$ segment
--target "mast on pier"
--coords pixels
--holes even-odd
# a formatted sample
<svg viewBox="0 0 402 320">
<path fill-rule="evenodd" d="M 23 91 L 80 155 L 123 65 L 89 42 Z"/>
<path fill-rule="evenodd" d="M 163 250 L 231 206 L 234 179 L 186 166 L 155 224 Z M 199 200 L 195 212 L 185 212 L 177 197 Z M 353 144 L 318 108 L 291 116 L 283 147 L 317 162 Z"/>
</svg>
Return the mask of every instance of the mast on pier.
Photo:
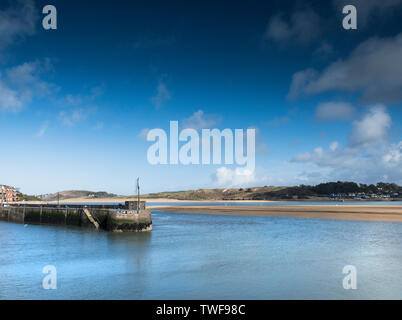
<svg viewBox="0 0 402 320">
<path fill-rule="evenodd" d="M 140 191 L 139 180 L 139 176 L 137 179 L 137 195 L 138 199 L 137 208 L 137 213 L 141 212 L 140 211 Z"/>
</svg>

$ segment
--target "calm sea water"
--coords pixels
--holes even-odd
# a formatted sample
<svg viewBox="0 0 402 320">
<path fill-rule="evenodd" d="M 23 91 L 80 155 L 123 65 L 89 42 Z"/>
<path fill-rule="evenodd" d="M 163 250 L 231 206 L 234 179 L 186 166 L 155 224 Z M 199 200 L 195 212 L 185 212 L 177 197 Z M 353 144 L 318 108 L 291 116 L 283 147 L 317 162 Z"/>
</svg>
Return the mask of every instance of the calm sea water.
<svg viewBox="0 0 402 320">
<path fill-rule="evenodd" d="M 118 234 L 52 226 L 34 226 L 0 222 L 0 299 L 355 299 L 359 298 L 376 299 L 402 299 L 402 224 L 392 223 L 264 217 L 251 217 L 163 213 L 156 210 L 153 214 L 153 231 L 149 233 Z M 54 265 L 57 269 L 58 282 L 56 290 L 43 290 L 42 285 L 42 268 L 47 265 Z M 345 265 L 354 265 L 357 269 L 357 290 L 344 290 L 342 286 L 342 270 Z"/>
</svg>

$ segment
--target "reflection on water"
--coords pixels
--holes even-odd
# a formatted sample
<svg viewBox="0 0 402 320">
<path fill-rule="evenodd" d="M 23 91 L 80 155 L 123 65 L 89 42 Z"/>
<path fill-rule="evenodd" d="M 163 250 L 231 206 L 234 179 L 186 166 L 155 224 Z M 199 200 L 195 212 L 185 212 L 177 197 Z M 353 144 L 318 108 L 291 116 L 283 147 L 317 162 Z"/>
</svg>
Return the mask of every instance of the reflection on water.
<svg viewBox="0 0 402 320">
<path fill-rule="evenodd" d="M 230 299 L 311 299 L 402 298 L 402 244 L 402 224 L 392 223 L 264 217 L 252 217 L 164 213 L 156 210 L 153 214 L 153 231 L 149 233 L 116 233 L 98 232 L 77 228 L 24 225 L 0 222 L 0 299 Z M 46 265 L 53 265 L 58 269 L 58 290 L 42 290 L 42 268 Z M 358 274 L 358 290 L 347 291 L 342 288 L 343 266 L 352 264 L 356 266 Z"/>
</svg>

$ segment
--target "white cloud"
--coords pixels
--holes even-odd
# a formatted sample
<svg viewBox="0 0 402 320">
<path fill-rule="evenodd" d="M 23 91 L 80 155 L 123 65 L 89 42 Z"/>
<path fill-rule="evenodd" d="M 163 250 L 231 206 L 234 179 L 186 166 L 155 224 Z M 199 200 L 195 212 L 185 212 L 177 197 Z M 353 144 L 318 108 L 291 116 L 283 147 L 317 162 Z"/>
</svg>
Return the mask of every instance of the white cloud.
<svg viewBox="0 0 402 320">
<path fill-rule="evenodd" d="M 318 77 L 318 72 L 312 68 L 297 72 L 293 74 L 289 92 L 287 96 L 288 99 L 294 99 L 296 98 L 304 92 L 309 83 Z"/>
<path fill-rule="evenodd" d="M 91 110 L 87 109 L 80 108 L 67 111 L 61 111 L 59 114 L 59 118 L 63 125 L 70 127 L 74 126 L 79 122 L 83 121 L 87 119 Z"/>
<path fill-rule="evenodd" d="M 157 108 L 158 108 L 162 107 L 165 103 L 171 99 L 171 94 L 164 82 L 160 81 L 159 82 L 157 88 L 157 92 L 155 96 L 151 98 L 151 101 L 153 105 Z"/>
<path fill-rule="evenodd" d="M 385 164 L 390 167 L 400 167 L 402 164 L 402 141 L 397 144 L 392 144 L 384 155 L 382 159 Z"/>
<path fill-rule="evenodd" d="M 327 103 L 322 103 L 317 106 L 316 113 L 316 119 L 320 121 L 337 120 L 348 120 L 352 118 L 354 114 L 355 110 L 349 103 L 343 102 L 325 102 Z"/>
<path fill-rule="evenodd" d="M 293 98 L 303 93 L 310 94 L 315 94 L 330 91 L 346 91 L 362 93 L 362 103 L 385 102 L 398 102 L 402 100 L 402 79 L 401 75 L 402 57 L 402 33 L 396 36 L 389 38 L 370 38 L 362 43 L 344 60 L 340 59 L 332 63 L 320 73 L 312 69 L 308 69 L 294 73 L 288 97 Z"/>
<path fill-rule="evenodd" d="M 5 49 L 7 46 L 12 44 L 16 41 L 23 37 L 28 35 L 32 35 L 35 31 L 35 27 L 37 19 L 37 10 L 35 7 L 34 1 L 30 0 L 19 0 L 17 1 L 10 2 L 10 6 L 0 11 L 0 50 Z"/>
<path fill-rule="evenodd" d="M 76 95 L 68 94 L 64 97 L 64 101 L 66 104 L 75 106 L 79 105 L 83 103 L 83 100 L 81 96 L 80 95 Z"/>
<path fill-rule="evenodd" d="M 218 124 L 221 120 L 222 119 L 218 116 L 213 114 L 205 114 L 203 110 L 199 110 L 195 112 L 190 116 L 190 117 L 183 120 L 183 127 L 186 128 L 191 128 L 197 130 L 207 128 L 211 129 Z"/>
<path fill-rule="evenodd" d="M 43 62 L 36 61 L 28 62 L 6 69 L 4 75 L 0 74 L 0 109 L 7 111 L 17 112 L 30 103 L 34 97 L 40 98 L 51 93 L 54 86 L 51 84 L 42 80 L 40 76 L 43 72 L 49 70 L 50 66 L 50 61 L 46 60 Z"/>
<path fill-rule="evenodd" d="M 313 53 L 319 57 L 323 57 L 328 56 L 334 53 L 334 49 L 332 45 L 329 43 L 325 41 L 323 41 L 321 45 L 314 51 L 315 52 Z"/>
<path fill-rule="evenodd" d="M 0 79 L 0 109 L 5 111 L 9 111 L 16 112 L 20 110 L 22 108 L 23 104 L 17 92 L 11 89 Z"/>
<path fill-rule="evenodd" d="M 87 105 L 91 103 L 97 98 L 103 94 L 103 85 L 99 85 L 101 86 L 96 86 L 89 89 L 89 93 L 85 94 L 68 94 L 58 101 L 58 104 L 63 105 L 69 107 L 77 107 L 81 106 L 85 103 Z"/>
<path fill-rule="evenodd" d="M 402 141 L 392 145 L 388 141 L 388 132 L 390 129 L 392 121 L 384 106 L 374 106 L 367 110 L 360 120 L 353 122 L 349 142 L 345 147 L 340 147 L 338 142 L 333 142 L 326 151 L 321 147 L 316 148 L 313 152 L 300 153 L 293 158 L 291 162 L 315 165 L 312 170 L 317 168 L 329 170 L 326 175 L 327 179 L 332 180 L 352 180 L 361 182 L 372 183 L 378 181 L 383 180 L 385 176 L 390 177 L 397 183 L 402 181 Z"/>
<path fill-rule="evenodd" d="M 36 136 L 38 137 L 42 137 L 46 132 L 48 128 L 48 122 L 45 122 L 41 127 L 37 133 Z"/>
<path fill-rule="evenodd" d="M 63 110 L 59 112 L 59 119 L 64 126 L 73 127 L 78 123 L 87 119 L 91 115 L 97 112 L 96 99 L 98 97 L 103 93 L 102 86 L 98 86 L 89 89 L 89 94 L 78 94 L 80 95 L 69 94 L 65 95 L 62 99 L 57 99 L 56 103 L 60 106 Z M 99 130 L 103 129 L 104 125 L 102 122 L 97 122 L 92 128 L 96 130 Z"/>
<path fill-rule="evenodd" d="M 354 144 L 368 144 L 373 143 L 382 142 L 386 139 L 388 131 L 391 126 L 392 121 L 390 116 L 383 105 L 376 105 L 378 106 L 371 107 L 368 113 L 360 120 L 353 123 L 353 128 L 350 137 L 351 142 Z"/>
<path fill-rule="evenodd" d="M 251 185 L 256 182 L 255 171 L 245 168 L 240 168 L 230 169 L 225 167 L 221 167 L 216 170 L 216 179 L 215 183 L 220 186 L 228 187 L 241 186 L 246 186 Z"/>
<path fill-rule="evenodd" d="M 318 38 L 321 33 L 320 22 L 320 17 L 312 10 L 296 11 L 291 15 L 289 19 L 285 19 L 283 14 L 274 15 L 269 22 L 264 37 L 266 39 L 270 39 L 279 42 L 294 42 L 307 44 Z"/>
<path fill-rule="evenodd" d="M 358 151 L 350 148 L 338 149 L 332 150 L 334 149 L 325 150 L 321 147 L 317 147 L 312 153 L 308 152 L 299 154 L 295 156 L 292 160 L 294 162 L 309 163 L 313 163 L 319 166 L 326 167 L 352 167 L 356 165 L 358 156 Z"/>
<path fill-rule="evenodd" d="M 26 62 L 20 65 L 11 68 L 6 71 L 7 76 L 9 83 L 20 91 L 21 95 L 29 97 L 30 100 L 34 94 L 40 97 L 45 95 L 50 94 L 52 85 L 40 79 L 40 75 L 44 72 L 49 71 L 51 67 L 50 61 L 46 59 L 44 62 L 35 61 L 31 62 Z"/>
<path fill-rule="evenodd" d="M 329 149 L 332 151 L 336 151 L 338 149 L 339 145 L 340 144 L 336 141 L 335 141 L 331 143 Z"/>
</svg>

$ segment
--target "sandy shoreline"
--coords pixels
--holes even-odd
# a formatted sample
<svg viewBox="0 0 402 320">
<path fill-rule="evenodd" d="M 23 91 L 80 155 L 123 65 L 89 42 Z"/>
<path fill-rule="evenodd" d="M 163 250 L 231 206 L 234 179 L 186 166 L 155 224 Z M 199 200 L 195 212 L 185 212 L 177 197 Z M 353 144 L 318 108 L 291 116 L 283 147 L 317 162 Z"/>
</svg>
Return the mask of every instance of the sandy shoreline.
<svg viewBox="0 0 402 320">
<path fill-rule="evenodd" d="M 288 200 L 224 200 L 180 200 L 168 198 L 141 198 L 141 201 L 145 201 L 148 203 L 164 202 L 167 203 L 228 203 L 226 202 L 235 203 L 263 203 L 286 202 L 316 202 L 314 203 L 326 202 L 324 203 L 333 202 L 335 206 L 337 204 L 342 204 L 342 202 L 327 199 L 323 200 L 294 200 L 296 201 Z M 76 198 L 66 199 L 60 200 L 60 203 L 68 204 L 69 203 L 116 203 L 128 201 L 136 201 L 137 199 L 133 197 L 112 197 L 108 198 Z M 57 203 L 57 199 L 53 201 L 25 201 L 26 204 L 33 203 L 46 203 L 53 204 Z M 380 201 L 387 202 L 391 202 L 386 200 L 380 200 L 376 199 L 376 202 Z M 361 200 L 349 200 L 352 202 L 358 202 Z"/>
<path fill-rule="evenodd" d="M 334 205 L 290 205 L 250 206 L 244 205 L 239 206 L 161 206 L 153 207 L 154 210 L 160 210 L 168 212 L 185 213 L 192 213 L 218 215 L 263 216 L 279 217 L 308 218 L 334 219 L 345 220 L 372 221 L 395 222 L 402 222 L 402 206 L 363 206 L 355 205 L 351 206 L 345 205 L 338 206 Z"/>
<path fill-rule="evenodd" d="M 162 202 L 171 203 L 201 203 L 199 202 L 214 203 L 235 202 L 242 203 L 251 202 L 255 203 L 268 202 L 272 202 L 274 201 L 260 200 L 179 200 L 167 198 L 154 198 L 150 199 L 146 198 L 141 198 L 141 201 L 145 201 L 148 203 Z M 138 199 L 131 197 L 129 198 L 125 197 L 117 197 L 113 198 L 92 199 L 84 198 L 76 198 L 72 199 L 60 200 L 60 203 L 113 203 L 129 201 L 135 201 Z M 51 203 L 53 204 L 58 202 L 56 201 L 47 201 L 44 203 Z"/>
<path fill-rule="evenodd" d="M 226 202 L 239 203 L 249 203 L 274 202 L 276 201 L 226 200 L 211 200 L 206 201 L 200 200 L 180 200 L 161 198 L 144 199 L 152 210 L 162 210 L 168 212 L 225 215 L 285 217 L 304 218 L 338 219 L 343 220 L 377 221 L 392 222 L 402 222 L 402 206 L 398 205 L 338 205 L 336 202 L 332 205 L 325 204 L 307 205 L 234 205 L 227 206 L 217 205 L 180 205 L 180 203 L 222 203 Z M 133 201 L 134 198 L 120 197 L 108 198 L 96 199 L 80 198 L 61 200 L 60 204 L 83 203 L 110 203 L 123 202 L 129 200 Z M 58 201 L 41 202 L 31 201 L 27 201 L 21 204 L 54 204 Z M 172 203 L 172 205 L 158 206 L 152 205 L 159 202 Z"/>
</svg>

